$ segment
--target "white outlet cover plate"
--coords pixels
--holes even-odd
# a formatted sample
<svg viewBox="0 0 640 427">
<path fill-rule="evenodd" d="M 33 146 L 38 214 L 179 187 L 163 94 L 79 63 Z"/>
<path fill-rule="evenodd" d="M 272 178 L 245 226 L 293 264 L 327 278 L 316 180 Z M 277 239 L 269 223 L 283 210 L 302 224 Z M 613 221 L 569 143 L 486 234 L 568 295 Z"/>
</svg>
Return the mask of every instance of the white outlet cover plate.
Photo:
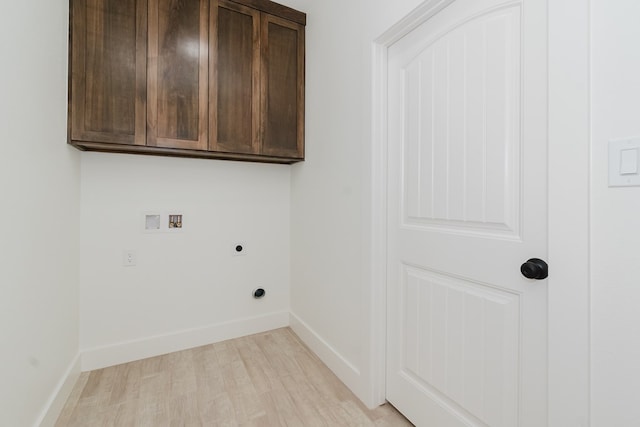
<svg viewBox="0 0 640 427">
<path fill-rule="evenodd" d="M 132 250 L 127 250 L 123 251 L 123 257 L 122 262 L 124 267 L 132 267 L 137 265 L 137 256 L 136 251 Z"/>
</svg>

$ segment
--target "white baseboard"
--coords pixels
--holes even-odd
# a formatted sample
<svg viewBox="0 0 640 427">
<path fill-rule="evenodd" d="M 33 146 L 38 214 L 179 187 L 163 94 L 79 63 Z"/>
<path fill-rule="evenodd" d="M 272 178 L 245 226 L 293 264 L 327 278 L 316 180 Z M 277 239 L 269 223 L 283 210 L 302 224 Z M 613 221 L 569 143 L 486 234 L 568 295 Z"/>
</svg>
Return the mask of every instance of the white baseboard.
<svg viewBox="0 0 640 427">
<path fill-rule="evenodd" d="M 88 371 L 157 356 L 249 335 L 289 326 L 289 315 L 288 311 L 283 311 L 260 316 L 221 323 L 202 328 L 181 331 L 174 333 L 131 341 L 118 343 L 111 345 L 81 350 L 82 371 Z"/>
<path fill-rule="evenodd" d="M 79 353 L 73 360 L 60 380 L 54 390 L 51 396 L 47 402 L 41 415 L 34 425 L 37 427 L 53 427 L 59 416 L 81 373 L 81 361 Z"/>
<path fill-rule="evenodd" d="M 364 397 L 362 379 L 359 369 L 350 362 L 344 357 L 298 316 L 291 312 L 290 315 L 290 327 L 298 336 L 331 370 L 361 401 Z"/>
</svg>

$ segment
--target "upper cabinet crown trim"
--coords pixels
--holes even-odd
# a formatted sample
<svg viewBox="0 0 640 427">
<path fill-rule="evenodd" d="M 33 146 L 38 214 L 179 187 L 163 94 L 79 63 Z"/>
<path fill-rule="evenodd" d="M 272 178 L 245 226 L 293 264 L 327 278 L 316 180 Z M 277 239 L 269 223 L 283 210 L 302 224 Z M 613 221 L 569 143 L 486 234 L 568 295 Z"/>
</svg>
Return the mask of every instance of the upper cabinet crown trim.
<svg viewBox="0 0 640 427">
<path fill-rule="evenodd" d="M 295 22 L 302 25 L 306 25 L 306 14 L 286 6 L 278 4 L 268 0 L 231 0 L 232 2 L 247 6 L 270 14 L 276 16 Z"/>
</svg>

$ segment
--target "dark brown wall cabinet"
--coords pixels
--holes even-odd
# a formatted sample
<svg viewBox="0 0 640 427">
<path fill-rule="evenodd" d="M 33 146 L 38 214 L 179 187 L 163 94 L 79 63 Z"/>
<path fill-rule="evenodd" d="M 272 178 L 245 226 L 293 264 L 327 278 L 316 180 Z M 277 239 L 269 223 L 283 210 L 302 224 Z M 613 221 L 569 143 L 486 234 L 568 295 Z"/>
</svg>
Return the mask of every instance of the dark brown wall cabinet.
<svg viewBox="0 0 640 427">
<path fill-rule="evenodd" d="M 305 14 L 266 0 L 72 0 L 70 11 L 69 143 L 82 150 L 228 159 L 284 163 L 304 160 L 304 100 Z"/>
</svg>

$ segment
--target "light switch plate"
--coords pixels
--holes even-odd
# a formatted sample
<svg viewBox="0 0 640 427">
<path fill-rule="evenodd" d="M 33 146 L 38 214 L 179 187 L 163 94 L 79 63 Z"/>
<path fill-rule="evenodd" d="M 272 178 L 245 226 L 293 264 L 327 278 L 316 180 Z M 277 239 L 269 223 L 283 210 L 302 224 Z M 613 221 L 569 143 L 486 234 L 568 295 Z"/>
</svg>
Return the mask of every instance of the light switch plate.
<svg viewBox="0 0 640 427">
<path fill-rule="evenodd" d="M 609 141 L 609 187 L 640 186 L 640 137 L 632 138 L 617 140 Z"/>
</svg>

